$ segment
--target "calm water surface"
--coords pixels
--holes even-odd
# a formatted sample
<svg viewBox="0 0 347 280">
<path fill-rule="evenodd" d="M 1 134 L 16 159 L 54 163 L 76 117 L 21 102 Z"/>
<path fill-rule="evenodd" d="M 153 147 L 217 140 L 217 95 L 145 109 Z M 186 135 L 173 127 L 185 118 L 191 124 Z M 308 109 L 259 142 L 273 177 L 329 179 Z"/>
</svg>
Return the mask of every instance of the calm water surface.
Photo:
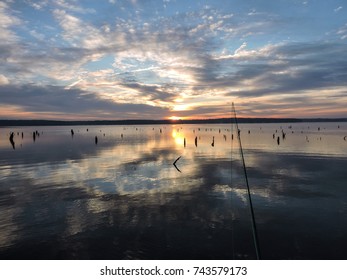
<svg viewBox="0 0 347 280">
<path fill-rule="evenodd" d="M 235 128 L 231 125 L 214 125 L 87 126 L 63 127 L 12 127 L 0 128 L 0 259 L 255 259 L 255 253 L 245 180 Z M 347 247 L 347 155 L 347 141 L 343 140 L 347 133 L 347 123 L 302 123 L 298 124 L 240 124 L 241 138 L 252 196 L 262 259 L 347 259 L 345 251 Z M 14 149 L 9 140 L 10 132 L 14 132 Z M 177 165 L 179 172 L 172 164 L 178 157 Z M 38 135 L 33 140 L 33 131 L 38 131 Z"/>
</svg>

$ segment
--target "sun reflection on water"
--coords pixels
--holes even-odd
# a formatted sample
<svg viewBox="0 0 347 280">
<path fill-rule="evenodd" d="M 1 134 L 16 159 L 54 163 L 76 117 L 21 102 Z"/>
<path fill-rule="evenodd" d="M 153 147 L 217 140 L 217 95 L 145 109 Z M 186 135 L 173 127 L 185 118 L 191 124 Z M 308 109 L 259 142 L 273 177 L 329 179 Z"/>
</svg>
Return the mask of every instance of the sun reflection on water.
<svg viewBox="0 0 347 280">
<path fill-rule="evenodd" d="M 182 134 L 178 132 L 177 133 L 177 129 L 173 129 L 171 134 L 176 144 L 176 145 L 183 146 L 184 144 L 184 138 Z"/>
</svg>

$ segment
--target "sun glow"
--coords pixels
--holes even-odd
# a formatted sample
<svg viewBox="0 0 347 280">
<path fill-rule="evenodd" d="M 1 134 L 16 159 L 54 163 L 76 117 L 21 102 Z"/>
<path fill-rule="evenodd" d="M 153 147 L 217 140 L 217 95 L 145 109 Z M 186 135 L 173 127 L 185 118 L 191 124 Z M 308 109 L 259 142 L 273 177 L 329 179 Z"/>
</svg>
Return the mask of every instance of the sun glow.
<svg viewBox="0 0 347 280">
<path fill-rule="evenodd" d="M 183 118 L 175 116 L 172 116 L 168 118 L 171 120 L 175 120 L 176 121 L 182 119 L 183 119 Z"/>
<path fill-rule="evenodd" d="M 174 105 L 172 110 L 175 111 L 186 111 L 190 109 L 190 106 L 186 104 L 176 104 Z"/>
<path fill-rule="evenodd" d="M 176 144 L 180 146 L 182 146 L 184 143 L 184 139 L 183 135 L 179 133 L 175 128 L 172 132 L 172 136 L 174 139 Z"/>
</svg>

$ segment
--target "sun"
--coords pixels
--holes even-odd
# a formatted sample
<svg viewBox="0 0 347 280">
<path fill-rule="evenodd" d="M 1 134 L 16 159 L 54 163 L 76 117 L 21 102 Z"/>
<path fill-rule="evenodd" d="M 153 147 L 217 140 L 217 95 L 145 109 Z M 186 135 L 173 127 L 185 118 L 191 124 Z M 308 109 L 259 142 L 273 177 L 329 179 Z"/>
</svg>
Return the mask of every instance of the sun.
<svg viewBox="0 0 347 280">
<path fill-rule="evenodd" d="M 173 116 L 172 116 L 167 119 L 174 120 L 176 121 L 177 120 L 183 119 L 181 117 Z"/>
</svg>

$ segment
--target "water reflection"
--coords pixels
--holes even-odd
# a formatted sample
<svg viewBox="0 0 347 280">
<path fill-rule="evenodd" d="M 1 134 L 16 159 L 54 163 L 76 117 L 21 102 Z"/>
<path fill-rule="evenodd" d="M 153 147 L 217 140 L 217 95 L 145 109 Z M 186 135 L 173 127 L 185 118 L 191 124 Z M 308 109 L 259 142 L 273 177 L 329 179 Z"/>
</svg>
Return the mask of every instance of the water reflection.
<svg viewBox="0 0 347 280">
<path fill-rule="evenodd" d="M 230 125 L 170 125 L 164 126 L 126 126 L 64 127 L 45 127 L 35 128 L 40 134 L 34 143 L 32 135 L 33 128 L 8 128 L 0 130 L 0 211 L 5 214 L 0 216 L 0 258 L 69 259 L 239 259 L 255 258 L 244 178 L 236 138 Z M 306 130 L 301 134 L 301 128 L 292 127 L 293 133 L 288 133 L 278 146 L 272 135 L 282 133 L 277 125 L 241 125 L 241 134 L 254 202 L 262 254 L 266 258 L 345 258 L 338 249 L 329 251 L 328 244 L 346 244 L 344 239 L 347 229 L 341 222 L 346 218 L 346 210 L 344 183 L 347 179 L 343 168 L 346 164 L 345 150 L 346 142 L 341 137 L 347 130 L 333 128 Z M 11 131 L 14 131 L 15 151 L 8 141 Z M 313 248 L 318 242 L 323 250 L 318 254 Z M 173 163 L 179 157 L 178 165 L 181 173 L 174 168 Z M 311 140 L 309 145 L 305 140 L 306 133 Z M 24 137 L 16 134 L 23 131 Z M 328 144 L 335 141 L 335 145 Z"/>
</svg>

